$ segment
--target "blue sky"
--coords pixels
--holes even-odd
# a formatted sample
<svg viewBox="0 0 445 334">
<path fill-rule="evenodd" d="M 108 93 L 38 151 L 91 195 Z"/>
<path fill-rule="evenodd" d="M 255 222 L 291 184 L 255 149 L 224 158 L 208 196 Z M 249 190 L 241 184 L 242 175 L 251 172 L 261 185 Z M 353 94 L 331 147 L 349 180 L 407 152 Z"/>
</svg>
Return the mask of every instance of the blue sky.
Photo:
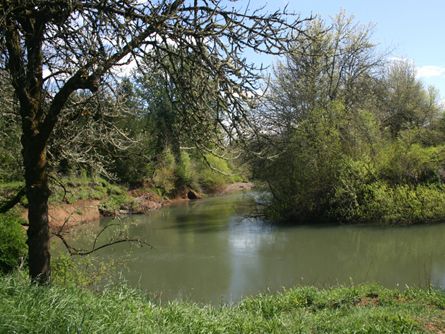
<svg viewBox="0 0 445 334">
<path fill-rule="evenodd" d="M 366 0 L 253 0 L 249 3 L 252 8 L 265 5 L 268 12 L 281 8 L 287 4 L 290 11 L 299 13 L 303 16 L 318 14 L 328 21 L 329 17 L 333 17 L 341 10 L 345 10 L 348 15 L 353 15 L 356 21 L 364 24 L 373 23 L 374 27 L 373 41 L 378 44 L 381 50 L 391 50 L 391 57 L 406 58 L 414 62 L 418 70 L 418 77 L 424 82 L 425 86 L 432 85 L 439 89 L 442 99 L 445 99 L 445 0 L 376 0 L 372 1 Z"/>
</svg>

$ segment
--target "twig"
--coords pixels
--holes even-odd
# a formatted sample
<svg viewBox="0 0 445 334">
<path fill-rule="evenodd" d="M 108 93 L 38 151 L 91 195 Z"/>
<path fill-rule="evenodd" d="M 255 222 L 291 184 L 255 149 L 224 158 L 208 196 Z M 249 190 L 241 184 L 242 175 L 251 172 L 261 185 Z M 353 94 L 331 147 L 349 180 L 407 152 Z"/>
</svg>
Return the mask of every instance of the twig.
<svg viewBox="0 0 445 334">
<path fill-rule="evenodd" d="M 63 233 L 63 229 L 70 217 L 68 217 L 65 221 L 61 228 L 56 232 L 52 232 L 52 234 L 60 239 L 66 248 L 70 256 L 83 256 L 91 254 L 101 249 L 117 244 L 127 242 L 133 243 L 137 243 L 139 247 L 147 246 L 153 249 L 154 247 L 145 241 L 135 238 L 127 238 L 112 240 L 100 246 L 96 246 L 98 239 L 102 233 L 106 230 L 111 227 L 117 226 L 120 224 L 110 224 L 105 226 L 101 230 L 96 236 L 93 243 L 91 250 L 78 249 L 70 245 L 66 239 Z"/>
</svg>

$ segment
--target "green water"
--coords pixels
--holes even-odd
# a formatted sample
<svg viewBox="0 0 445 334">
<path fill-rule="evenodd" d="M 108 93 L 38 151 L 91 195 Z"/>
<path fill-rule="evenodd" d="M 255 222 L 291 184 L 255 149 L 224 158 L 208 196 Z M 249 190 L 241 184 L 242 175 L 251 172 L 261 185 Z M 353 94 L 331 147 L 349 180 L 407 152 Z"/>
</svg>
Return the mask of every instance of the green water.
<svg viewBox="0 0 445 334">
<path fill-rule="evenodd" d="M 341 284 L 357 284 L 363 282 L 377 282 L 387 287 L 426 286 L 445 288 L 445 224 L 425 226 L 399 227 L 357 226 L 313 226 L 277 227 L 258 219 L 244 217 L 255 210 L 254 193 L 242 193 L 228 196 L 212 198 L 161 209 L 146 216 L 134 216 L 123 219 L 118 223 L 127 229 L 129 236 L 141 238 L 154 246 L 138 248 L 125 243 L 99 251 L 96 255 L 105 260 L 111 259 L 116 260 L 123 277 L 130 285 L 144 290 L 161 301 L 183 299 L 214 304 L 236 302 L 244 296 L 300 285 L 312 285 L 323 287 Z M 107 221 L 80 227 L 70 234 L 70 238 L 77 245 L 85 245 L 91 241 L 91 235 L 97 232 Z"/>
</svg>

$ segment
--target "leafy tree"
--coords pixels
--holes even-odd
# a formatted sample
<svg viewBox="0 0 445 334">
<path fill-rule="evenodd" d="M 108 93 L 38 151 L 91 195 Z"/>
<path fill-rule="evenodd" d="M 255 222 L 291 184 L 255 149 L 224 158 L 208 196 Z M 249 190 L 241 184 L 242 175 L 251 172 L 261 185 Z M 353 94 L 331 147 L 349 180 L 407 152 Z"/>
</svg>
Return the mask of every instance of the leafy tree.
<svg viewBox="0 0 445 334">
<path fill-rule="evenodd" d="M 416 70 L 414 64 L 404 61 L 394 61 L 389 65 L 384 77 L 380 84 L 381 93 L 377 95 L 379 103 L 378 105 L 383 125 L 388 127 L 393 137 L 397 136 L 400 131 L 416 127 L 430 127 L 438 116 L 440 109 L 438 101 L 439 93 L 432 87 L 425 89 L 422 84 L 416 77 Z"/>
<path fill-rule="evenodd" d="M 436 90 L 430 88 L 426 90 L 416 77 L 413 65 L 402 62 L 389 63 L 385 68 L 382 61 L 375 54 L 369 28 L 358 25 L 341 13 L 335 20 L 330 30 L 322 21 L 316 20 L 308 23 L 307 34 L 296 39 L 292 51 L 277 67 L 276 76 L 266 102 L 256 113 L 259 125 L 253 140 L 251 154 L 254 175 L 266 182 L 273 196 L 269 212 L 276 219 L 296 222 L 337 221 L 345 222 L 368 221 L 401 222 L 410 223 L 443 218 L 443 210 L 433 208 L 440 203 L 445 206 L 445 197 L 440 194 L 443 188 L 444 153 L 443 130 Z M 386 197 L 389 203 L 383 203 Z"/>
<path fill-rule="evenodd" d="M 308 23 L 306 34 L 298 36 L 292 43 L 292 50 L 283 62 L 278 63 L 270 96 L 271 103 L 266 106 L 281 119 L 279 123 L 294 125 L 306 117 L 308 113 L 317 108 L 326 108 L 335 99 L 343 102 L 348 111 L 353 107 L 364 103 L 369 95 L 369 89 L 373 82 L 372 77 L 382 63 L 381 58 L 375 55 L 375 45 L 370 41 L 371 27 L 357 24 L 343 12 L 335 17 L 332 26 L 328 26 L 320 19 L 316 19 Z"/>
<path fill-rule="evenodd" d="M 323 21 L 315 20 L 308 23 L 307 33 L 293 40 L 291 51 L 284 61 L 278 64 L 274 81 L 266 103 L 257 113 L 260 125 L 254 145 L 262 151 L 254 157 L 254 174 L 267 181 L 272 190 L 277 216 L 291 216 L 300 220 L 305 220 L 325 214 L 329 205 L 329 197 L 334 191 L 337 172 L 343 153 L 360 154 L 368 144 L 369 139 L 376 138 L 374 118 L 362 110 L 368 101 L 369 93 L 366 88 L 374 84 L 373 75 L 381 64 L 381 59 L 375 55 L 374 45 L 370 40 L 371 31 L 369 27 L 356 24 L 352 19 L 341 12 L 334 20 L 332 27 L 327 27 Z"/>
<path fill-rule="evenodd" d="M 272 202 L 269 213 L 277 220 L 291 220 L 295 222 L 306 222 L 314 219 L 321 220 L 327 211 L 329 203 L 329 197 L 335 190 L 335 181 L 342 157 L 342 145 L 340 133 L 341 121 L 345 112 L 344 106 L 340 103 L 332 103 L 329 108 L 313 110 L 299 125 L 291 134 L 285 137 L 279 147 L 280 152 L 275 152 L 276 156 L 269 159 L 261 159 L 255 167 L 254 174 L 262 179 L 267 181 L 273 195 Z"/>
<path fill-rule="evenodd" d="M 35 282 L 41 283 L 50 282 L 50 263 L 48 213 L 48 161 L 47 146 L 70 98 L 77 91 L 97 92 L 112 69 L 130 62 L 139 60 L 142 53 L 154 63 L 170 62 L 171 68 L 167 69 L 171 79 L 182 90 L 181 101 L 187 101 L 197 121 L 202 112 L 208 112 L 208 100 L 223 105 L 231 120 L 242 119 L 247 106 L 257 93 L 258 73 L 255 68 L 247 63 L 243 54 L 244 48 L 251 48 L 259 52 L 278 54 L 286 47 L 290 36 L 297 36 L 302 22 L 298 17 L 290 22 L 280 11 L 269 15 L 260 12 L 224 7 L 219 0 L 169 0 L 147 1 L 122 0 L 117 2 L 109 0 L 37 0 L 33 1 L 3 0 L 0 4 L 0 41 L 1 63 L 10 73 L 14 90 L 19 102 L 19 113 L 21 118 L 23 155 L 25 173 L 26 193 L 29 203 L 29 222 L 28 237 L 30 278 Z M 177 60 L 169 61 L 174 54 L 188 62 L 187 67 L 174 65 Z M 190 58 L 181 57 L 183 51 L 193 51 L 194 57 Z M 213 79 L 214 85 L 206 84 Z"/>
</svg>

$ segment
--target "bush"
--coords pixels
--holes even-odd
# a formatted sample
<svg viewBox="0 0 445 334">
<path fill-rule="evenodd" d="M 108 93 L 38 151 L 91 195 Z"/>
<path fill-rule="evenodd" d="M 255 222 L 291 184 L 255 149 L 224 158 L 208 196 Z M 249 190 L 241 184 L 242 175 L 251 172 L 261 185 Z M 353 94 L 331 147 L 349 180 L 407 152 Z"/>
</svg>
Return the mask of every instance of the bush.
<svg viewBox="0 0 445 334">
<path fill-rule="evenodd" d="M 226 184 L 232 182 L 233 178 L 231 174 L 232 174 L 232 170 L 227 161 L 214 155 L 210 154 L 206 154 L 204 158 L 207 161 L 201 161 L 198 171 L 199 179 L 198 177 L 199 183 L 205 190 L 210 192 L 219 190 Z"/>
<path fill-rule="evenodd" d="M 154 186 L 158 191 L 159 195 L 164 196 L 169 196 L 176 195 L 185 189 L 190 188 L 197 190 L 203 190 L 211 192 L 219 190 L 227 183 L 233 182 L 232 169 L 228 161 L 211 154 L 207 154 L 203 157 L 200 155 L 191 156 L 185 152 L 181 152 L 180 159 L 175 159 L 175 157 L 170 149 L 165 149 L 155 168 L 152 180 Z"/>
<path fill-rule="evenodd" d="M 11 214 L 0 214 L 0 272 L 5 273 L 11 272 L 13 270 L 18 267 L 25 257 L 27 253 L 26 239 L 25 232 L 21 225 L 23 220 Z"/>
<path fill-rule="evenodd" d="M 174 156 L 170 149 L 165 149 L 156 167 L 152 180 L 155 186 L 160 192 L 164 196 L 172 194 L 175 189 L 176 181 L 177 177 L 175 172 L 176 170 L 176 165 Z"/>
<path fill-rule="evenodd" d="M 438 183 L 434 184 L 392 184 L 382 179 L 373 165 L 370 161 L 345 159 L 340 175 L 334 196 L 331 201 L 331 207 L 330 216 L 335 220 L 350 223 L 365 222 L 388 223 L 392 224 L 397 223 L 408 224 L 441 221 L 445 220 L 445 185 Z"/>
<path fill-rule="evenodd" d="M 106 199 L 101 201 L 99 209 L 102 215 L 109 216 L 114 216 L 118 210 L 122 209 L 126 210 L 130 210 L 133 208 L 134 200 L 132 197 L 125 193 L 121 194 L 113 194 L 109 195 Z"/>
<path fill-rule="evenodd" d="M 268 212 L 273 219 L 285 220 L 299 223 L 304 222 L 322 221 L 328 219 L 327 214 L 329 210 L 329 201 L 335 190 L 338 179 L 338 173 L 342 159 L 341 131 L 338 124 L 333 121 L 341 116 L 344 111 L 340 105 L 334 105 L 329 110 L 316 110 L 296 128 L 289 132 L 285 145 L 273 160 L 265 160 L 262 166 L 256 167 L 260 178 L 267 180 L 273 195 L 273 200 Z"/>
<path fill-rule="evenodd" d="M 415 186 L 405 185 L 391 186 L 380 181 L 372 184 L 368 186 L 369 192 L 369 197 L 363 204 L 363 219 L 385 223 L 409 224 L 433 222 L 445 220 L 445 187 L 442 185 L 419 185 Z"/>
<path fill-rule="evenodd" d="M 100 286 L 110 283 L 113 273 L 117 271 L 117 267 L 114 260 L 103 260 L 99 261 L 95 258 L 91 256 L 79 257 L 75 257 L 67 255 L 59 255 L 52 260 L 52 284 L 56 286 L 67 287 L 85 287 L 92 288 Z"/>
<path fill-rule="evenodd" d="M 176 182 L 176 190 L 179 190 L 185 187 L 193 187 L 193 184 L 196 183 L 196 176 L 193 172 L 193 167 L 194 169 L 193 163 L 189 155 L 185 152 L 181 152 L 180 161 L 175 167 L 175 173 L 177 177 Z"/>
<path fill-rule="evenodd" d="M 363 209 L 363 204 L 370 198 L 370 190 L 367 186 L 376 180 L 376 171 L 374 166 L 370 160 L 365 158 L 360 160 L 355 160 L 345 157 L 342 161 L 333 196 L 330 200 L 330 211 L 329 215 L 332 219 L 347 222 L 356 222 L 361 220 L 364 214 Z"/>
<path fill-rule="evenodd" d="M 445 146 L 442 145 L 438 146 L 425 147 L 417 143 L 411 143 L 409 139 L 403 137 L 393 143 L 386 145 L 379 153 L 377 159 L 379 162 L 377 167 L 383 179 L 393 184 L 414 184 L 430 182 L 436 182 L 440 181 L 440 171 L 445 165 Z"/>
</svg>

